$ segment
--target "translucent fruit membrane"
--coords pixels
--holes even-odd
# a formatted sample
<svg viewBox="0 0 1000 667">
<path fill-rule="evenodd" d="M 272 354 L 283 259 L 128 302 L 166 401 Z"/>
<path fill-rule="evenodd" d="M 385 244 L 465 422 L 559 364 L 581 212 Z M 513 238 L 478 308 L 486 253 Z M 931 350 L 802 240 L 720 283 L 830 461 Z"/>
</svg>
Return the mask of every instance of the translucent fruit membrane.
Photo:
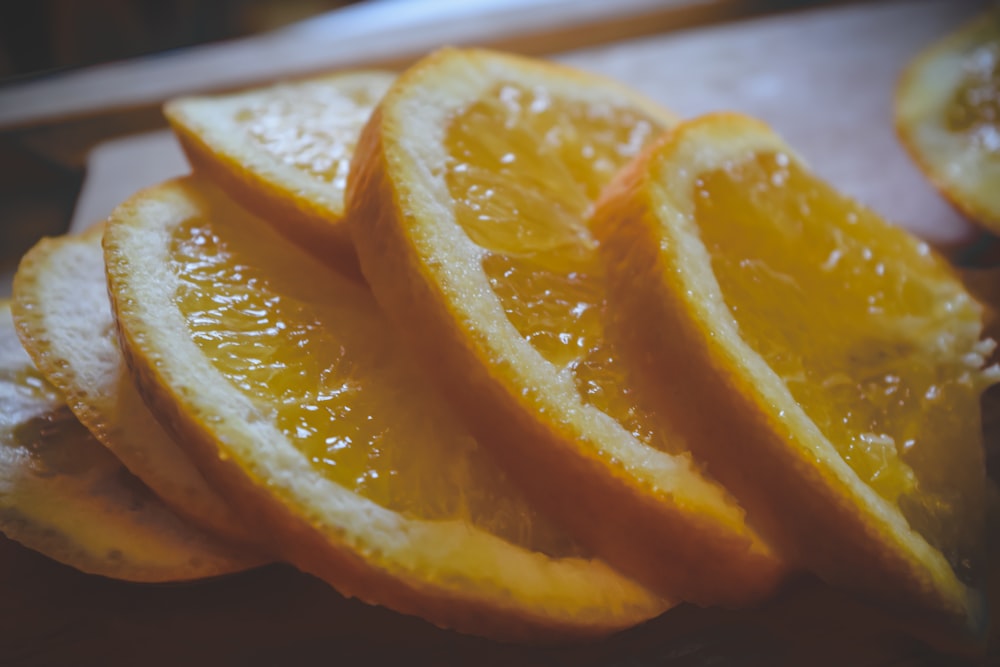
<svg viewBox="0 0 1000 667">
<path fill-rule="evenodd" d="M 664 128 L 635 111 L 597 103 L 584 104 L 552 99 L 544 89 L 531 89 L 505 83 L 451 119 L 446 136 L 448 155 L 447 184 L 455 203 L 456 220 L 485 252 L 482 265 L 512 324 L 557 371 L 571 373 L 583 400 L 611 416 L 644 443 L 675 454 L 678 444 L 655 427 L 652 415 L 637 404 L 614 352 L 604 335 L 605 294 L 603 272 L 587 222 L 593 203 L 618 170 L 638 154 Z"/>
<path fill-rule="evenodd" d="M 197 218 L 175 229 L 172 251 L 173 269 L 182 281 L 174 299 L 187 319 L 193 340 L 226 378 L 257 405 L 310 461 L 318 473 L 385 507 L 416 519 L 463 519 L 510 541 L 554 556 L 578 555 L 578 548 L 560 532 L 535 514 L 448 410 L 396 341 L 368 292 L 327 273 L 311 282 L 289 274 L 288 248 L 276 248 L 274 237 Z"/>
<path fill-rule="evenodd" d="M 363 126 L 384 90 L 366 81 L 367 85 L 337 87 L 324 82 L 273 89 L 236 114 L 235 120 L 246 132 L 250 139 L 260 145 L 266 152 L 340 190 L 344 191 L 350 162 L 359 133 L 357 129 Z"/>
<path fill-rule="evenodd" d="M 695 215 L 724 298 L 744 340 L 757 351 L 786 384 L 792 395 L 859 477 L 900 510 L 913 527 L 949 558 L 957 573 L 969 579 L 975 545 L 981 541 L 984 474 L 981 448 L 979 395 L 985 386 L 975 359 L 978 308 L 932 257 L 927 246 L 885 227 L 875 216 L 814 179 L 784 154 L 764 154 L 702 175 L 694 187 Z"/>
</svg>

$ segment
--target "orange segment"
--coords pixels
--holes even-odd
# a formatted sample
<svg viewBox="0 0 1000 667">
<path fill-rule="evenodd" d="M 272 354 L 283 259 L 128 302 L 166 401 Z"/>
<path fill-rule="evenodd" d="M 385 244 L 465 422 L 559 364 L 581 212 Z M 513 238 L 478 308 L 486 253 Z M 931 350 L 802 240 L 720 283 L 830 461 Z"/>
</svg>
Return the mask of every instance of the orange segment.
<svg viewBox="0 0 1000 667">
<path fill-rule="evenodd" d="M 979 395 L 998 375 L 997 369 L 981 370 L 993 342 L 980 342 L 980 308 L 929 247 L 818 181 L 767 127 L 739 115 L 719 114 L 681 124 L 625 171 L 607 193 L 593 218 L 612 283 L 611 308 L 636 369 L 656 405 L 689 440 L 696 454 L 746 505 L 751 516 L 801 564 L 829 580 L 899 604 L 978 623 L 983 619 L 976 591 L 982 566 L 984 483 Z M 631 324 L 640 316 L 650 324 L 641 331 Z"/>
<path fill-rule="evenodd" d="M 923 171 L 948 200 L 964 213 L 995 233 L 1000 233 L 1000 140 L 1000 9 L 994 9 L 936 43 L 918 55 L 905 71 L 896 94 L 895 115 L 896 127 L 904 144 Z"/>
<path fill-rule="evenodd" d="M 344 207 L 343 197 L 350 160 L 361 128 L 393 78 L 392 73 L 377 71 L 353 71 L 270 86 L 227 95 L 182 98 L 170 101 L 163 110 L 194 168 L 216 182 L 234 198 L 276 224 L 281 232 L 319 257 L 328 259 L 331 264 L 356 275 L 357 269 L 351 242 L 342 222 Z"/>
<path fill-rule="evenodd" d="M 367 290 L 281 240 L 263 221 L 236 207 L 208 185 L 188 178 L 141 193 L 117 210 L 104 237 L 109 284 L 130 367 L 161 418 L 186 436 L 183 441 L 208 474 L 290 561 L 328 581 L 343 592 L 467 632 L 509 638 L 596 635 L 622 628 L 661 612 L 665 603 L 595 559 L 537 514 L 494 466 L 402 348 Z"/>
<path fill-rule="evenodd" d="M 253 566 L 256 562 L 178 519 L 74 418 L 58 394 L 37 371 L 17 340 L 8 302 L 0 300 L 0 529 L 5 535 L 56 560 L 86 572 L 130 581 L 155 582 L 189 580 L 231 573 Z"/>
<path fill-rule="evenodd" d="M 482 51 L 444 50 L 413 66 L 393 85 L 362 134 L 348 183 L 348 212 L 364 273 L 382 306 L 435 370 L 484 444 L 529 493 L 598 554 L 660 592 L 701 603 L 741 604 L 771 592 L 784 567 L 744 523 L 742 511 L 727 492 L 692 466 L 684 443 L 635 401 L 603 330 L 604 291 L 602 270 L 585 220 L 603 185 L 656 134 L 675 121 L 670 114 L 614 83 L 556 66 Z"/>
</svg>

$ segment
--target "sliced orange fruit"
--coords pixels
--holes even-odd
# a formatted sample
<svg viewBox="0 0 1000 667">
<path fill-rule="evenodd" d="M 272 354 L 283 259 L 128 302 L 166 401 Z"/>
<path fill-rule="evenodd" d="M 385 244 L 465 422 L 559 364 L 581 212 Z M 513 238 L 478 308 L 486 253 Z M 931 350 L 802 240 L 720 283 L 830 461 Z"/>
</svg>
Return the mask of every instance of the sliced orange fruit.
<svg viewBox="0 0 1000 667">
<path fill-rule="evenodd" d="M 637 404 L 603 332 L 604 280 L 586 218 L 594 200 L 616 171 L 675 120 L 671 114 L 614 82 L 551 64 L 484 51 L 448 49 L 431 55 L 405 72 L 390 89 L 363 132 L 348 179 L 348 214 L 363 271 L 380 303 L 438 375 L 478 436 L 533 499 L 609 562 L 662 594 L 703 604 L 743 605 L 772 591 L 784 568 L 746 523 L 741 508 L 721 486 L 702 475 L 687 453 L 687 444 Z"/>
<path fill-rule="evenodd" d="M 543 520 L 495 467 L 398 342 L 367 289 L 283 240 L 262 220 L 242 210 L 206 183 L 186 178 L 142 192 L 116 210 L 103 237 L 109 286 L 129 366 L 155 411 L 183 437 L 179 438 L 214 482 L 289 561 L 351 595 L 466 632 L 504 638 L 586 636 L 610 632 L 658 614 L 667 604 L 590 556 L 555 527 Z"/>
<path fill-rule="evenodd" d="M 346 178 L 355 143 L 371 111 L 393 79 L 392 73 L 377 71 L 355 71 L 254 89 L 236 94 L 182 98 L 170 101 L 163 110 L 195 170 L 215 181 L 236 200 L 279 226 L 280 231 L 333 265 L 357 275 L 356 260 L 348 232 L 342 222 Z"/>
<path fill-rule="evenodd" d="M 257 562 L 177 518 L 75 419 L 56 390 L 39 374 L 19 344 L 11 316 L 9 302 L 0 301 L 0 530 L 10 538 L 53 559 L 86 572 L 121 579 L 146 582 L 190 580 L 230 573 L 251 567 Z"/>
<path fill-rule="evenodd" d="M 976 625 L 984 619 L 977 590 L 982 568 L 984 481 L 979 394 L 999 376 L 997 367 L 982 370 L 993 343 L 981 340 L 980 308 L 943 261 L 922 242 L 821 183 L 767 126 L 741 115 L 719 114 L 683 123 L 627 168 L 606 192 L 593 218 L 612 287 L 608 305 L 636 371 L 652 391 L 652 402 L 683 433 L 711 472 L 742 500 L 752 520 L 798 564 L 832 581 L 909 610 L 936 613 Z"/>
<path fill-rule="evenodd" d="M 898 132 L 904 144 L 923 171 L 948 200 L 962 212 L 1000 235 L 1000 9 L 994 8 L 979 18 L 920 53 L 905 71 L 896 94 L 895 117 Z"/>
<path fill-rule="evenodd" d="M 13 312 L 22 343 L 43 375 L 61 393 L 77 418 L 121 461 L 176 512 L 212 532 L 235 541 L 250 543 L 254 539 L 237 515 L 210 485 L 149 411 L 132 382 L 119 348 L 107 290 L 101 241 L 103 227 L 98 225 L 83 235 L 43 239 L 22 260 L 15 278 Z"/>
</svg>

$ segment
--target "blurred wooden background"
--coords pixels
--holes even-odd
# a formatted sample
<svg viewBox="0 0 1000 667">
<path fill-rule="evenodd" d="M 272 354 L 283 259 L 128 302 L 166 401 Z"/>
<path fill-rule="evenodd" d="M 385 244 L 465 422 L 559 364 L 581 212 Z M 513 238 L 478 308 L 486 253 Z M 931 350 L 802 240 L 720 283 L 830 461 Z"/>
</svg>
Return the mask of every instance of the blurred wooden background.
<svg viewBox="0 0 1000 667">
<path fill-rule="evenodd" d="M 34 2 L 7 2 L 0 4 L 0 81 L 63 69 L 86 66 L 262 32 L 359 1 L 357 0 L 87 0 L 38 0 Z"/>
<path fill-rule="evenodd" d="M 0 1 L 0 90 L 60 72 L 264 32 L 324 12 L 352 4 L 358 0 L 34 0 L 30 2 Z M 82 182 L 84 165 L 38 150 L 24 132 L 0 132 L 0 274 L 9 273 L 12 265 L 40 236 L 65 232 Z M 120 124 L 112 133 L 125 133 L 162 124 L 155 116 L 151 121 L 135 118 Z M 0 295 L 6 294 L 5 283 L 0 283 Z"/>
</svg>

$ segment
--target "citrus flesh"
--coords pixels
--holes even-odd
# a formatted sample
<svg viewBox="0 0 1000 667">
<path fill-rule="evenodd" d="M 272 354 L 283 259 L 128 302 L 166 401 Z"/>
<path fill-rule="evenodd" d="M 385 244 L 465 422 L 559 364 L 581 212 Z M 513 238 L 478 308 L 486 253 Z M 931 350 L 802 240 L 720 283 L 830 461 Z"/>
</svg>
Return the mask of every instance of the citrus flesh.
<svg viewBox="0 0 1000 667">
<path fill-rule="evenodd" d="M 194 168 L 226 190 L 234 199 L 273 222 L 285 234 L 337 268 L 357 276 L 357 267 L 349 235 L 343 226 L 344 192 L 350 160 L 361 129 L 394 76 L 383 71 L 355 71 L 285 83 L 226 95 L 179 98 L 169 102 L 163 110 Z"/>
<path fill-rule="evenodd" d="M 103 226 L 96 226 L 83 235 L 43 239 L 21 260 L 14 284 L 14 316 L 22 343 L 38 369 L 61 394 L 71 410 L 95 437 L 178 514 L 209 531 L 237 542 L 253 543 L 253 536 L 229 505 L 208 483 L 188 457 L 146 407 L 132 381 L 120 351 L 107 290 L 101 241 Z"/>
<path fill-rule="evenodd" d="M 985 484 L 979 394 L 997 378 L 996 368 L 982 370 L 993 343 L 981 340 L 980 307 L 929 247 L 813 177 L 785 144 L 761 123 L 733 114 L 720 114 L 682 124 L 627 170 L 606 193 L 593 220 L 612 283 L 611 311 L 621 323 L 641 312 L 650 324 L 646 332 L 635 334 L 618 325 L 658 405 L 690 439 L 694 450 L 796 562 L 833 582 L 976 624 L 982 620 L 976 588 L 981 582 Z"/>
<path fill-rule="evenodd" d="M 603 278 L 594 243 L 585 222 L 589 207 L 620 165 L 649 141 L 663 125 L 630 108 L 595 108 L 591 104 L 550 99 L 548 91 L 505 83 L 451 119 L 445 139 L 445 149 L 454 162 L 447 166 L 447 188 L 455 204 L 455 221 L 483 251 L 480 264 L 512 325 L 559 372 L 569 372 L 584 401 L 622 423 L 634 436 L 660 450 L 676 452 L 682 443 L 672 442 L 631 398 L 628 385 L 603 334 Z M 499 122 L 507 130 L 501 138 L 491 129 Z M 533 159 L 541 151 L 543 159 Z"/>
<path fill-rule="evenodd" d="M 602 79 L 547 64 L 481 51 L 444 50 L 411 67 L 390 89 L 362 134 L 348 182 L 348 214 L 364 273 L 381 305 L 425 358 L 432 360 L 440 378 L 476 433 L 528 493 L 589 546 L 619 568 L 666 595 L 706 604 L 745 604 L 772 591 L 784 567 L 745 523 L 741 508 L 719 485 L 703 476 L 689 460 L 685 443 L 637 403 L 603 331 L 604 292 L 602 271 L 586 219 L 593 202 L 615 172 L 675 118 L 634 93 Z"/>
<path fill-rule="evenodd" d="M 0 302 L 0 530 L 10 538 L 53 559 L 83 571 L 114 578 L 146 582 L 180 581 L 210 577 L 244 570 L 256 562 L 178 518 L 91 435 L 63 403 L 61 396 L 36 369 L 18 341 L 7 300 Z"/>
<path fill-rule="evenodd" d="M 114 213 L 104 239 L 110 289 L 130 365 L 156 411 L 186 436 L 183 440 L 211 478 L 272 537 L 275 548 L 294 564 L 327 580 L 342 592 L 467 632 L 506 638 L 602 634 L 632 624 L 665 610 L 666 603 L 593 558 L 534 511 L 495 467 L 400 346 L 367 290 L 278 238 L 263 221 L 236 207 L 210 186 L 190 179 L 172 182 L 137 195 Z"/>
<path fill-rule="evenodd" d="M 991 9 L 982 16 L 922 52 L 906 69 L 896 94 L 895 115 L 896 126 L 903 143 L 928 177 L 958 209 L 995 233 L 1000 233 L 1000 140 L 1000 10 Z"/>
</svg>

